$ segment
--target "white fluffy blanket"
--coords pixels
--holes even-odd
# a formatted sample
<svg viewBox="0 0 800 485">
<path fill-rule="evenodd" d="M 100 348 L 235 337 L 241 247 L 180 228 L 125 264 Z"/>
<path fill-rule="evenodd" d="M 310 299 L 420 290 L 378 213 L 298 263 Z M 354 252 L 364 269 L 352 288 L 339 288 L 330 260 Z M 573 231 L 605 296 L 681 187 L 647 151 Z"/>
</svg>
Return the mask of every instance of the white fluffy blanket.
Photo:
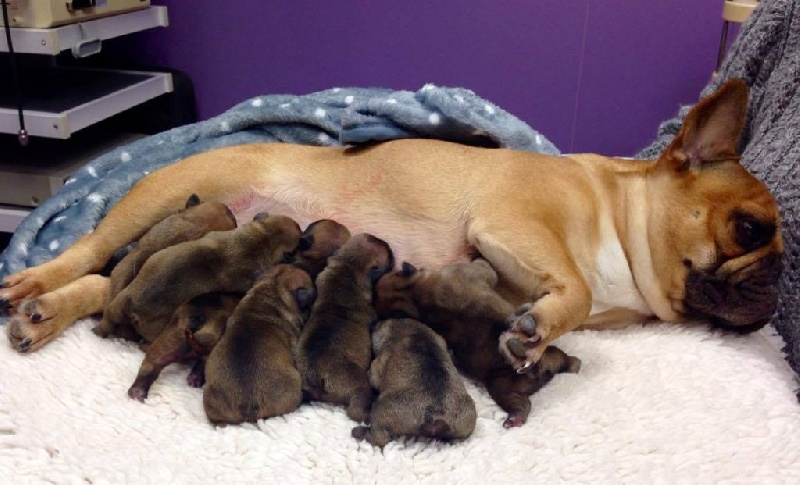
<svg viewBox="0 0 800 485">
<path fill-rule="evenodd" d="M 481 388 L 469 386 L 480 414 L 474 435 L 463 443 L 451 445 L 413 440 L 391 443 L 382 452 L 349 438 L 352 426 L 341 409 L 323 405 L 305 405 L 291 415 L 248 425 L 214 429 L 204 418 L 200 390 L 185 385 L 186 367 L 171 365 L 153 387 L 146 405 L 129 399 L 126 393 L 143 355 L 137 348 L 122 342 L 98 340 L 90 331 L 91 321 L 82 321 L 35 355 L 18 355 L 0 338 L 0 482 L 6 483 L 188 483 L 551 483 L 556 481 L 594 483 L 710 483 L 722 481 L 753 483 L 800 483 L 800 408 L 794 394 L 796 381 L 766 331 L 743 338 L 713 333 L 703 326 L 683 327 L 664 324 L 600 332 L 577 332 L 562 338 L 557 344 L 584 361 L 579 375 L 560 375 L 532 399 L 533 409 L 528 423 L 520 429 L 506 430 L 501 425 L 504 416 Z"/>
</svg>

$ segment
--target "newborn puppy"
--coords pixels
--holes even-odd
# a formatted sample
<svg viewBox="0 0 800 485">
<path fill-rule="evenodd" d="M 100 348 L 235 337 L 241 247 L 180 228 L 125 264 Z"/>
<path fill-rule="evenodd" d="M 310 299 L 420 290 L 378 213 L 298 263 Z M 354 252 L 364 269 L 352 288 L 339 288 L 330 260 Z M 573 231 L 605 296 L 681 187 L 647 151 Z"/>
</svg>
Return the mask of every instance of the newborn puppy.
<svg viewBox="0 0 800 485">
<path fill-rule="evenodd" d="M 233 424 L 281 415 L 291 412 L 299 406 L 302 398 L 301 377 L 294 363 L 293 353 L 304 319 L 314 297 L 314 287 L 311 278 L 304 270 L 292 265 L 280 264 L 267 271 L 244 297 L 230 318 L 225 334 L 211 353 L 206 365 L 207 381 L 203 395 L 204 409 L 210 421 L 216 424 Z"/>
<path fill-rule="evenodd" d="M 399 436 L 420 436 L 448 441 L 466 439 L 474 430 L 477 418 L 475 403 L 467 392 L 466 388 L 448 353 L 444 339 L 418 321 L 411 319 L 382 320 L 376 326 L 372 335 L 372 343 L 375 357 L 369 370 L 370 384 L 380 392 L 372 408 L 371 415 L 371 427 L 360 426 L 352 429 L 352 436 L 357 439 L 365 440 L 381 448 L 392 439 Z"/>
<path fill-rule="evenodd" d="M 129 397 L 142 401 L 147 397 L 150 388 L 166 365 L 196 358 L 195 364 L 187 378 L 187 383 L 193 387 L 202 387 L 204 380 L 204 364 L 207 357 L 224 332 L 227 320 L 241 299 L 242 294 L 222 293 L 210 293 L 195 297 L 177 309 L 170 324 L 148 347 L 137 376 L 128 392 Z"/>
<path fill-rule="evenodd" d="M 317 280 L 318 295 L 309 319 L 301 335 L 297 350 L 297 362 L 303 381 L 303 390 L 308 398 L 347 406 L 347 416 L 360 423 L 367 417 L 373 397 L 367 374 L 371 359 L 370 327 L 375 320 L 375 312 L 372 306 L 373 286 L 379 277 L 393 268 L 394 262 L 392 253 L 387 243 L 371 235 L 361 233 L 351 238 L 329 261 Z"/>
<path fill-rule="evenodd" d="M 176 244 L 201 238 L 211 231 L 225 231 L 234 229 L 237 225 L 233 214 L 225 204 L 215 201 L 201 202 L 199 197 L 193 194 L 187 201 L 184 209 L 167 217 L 155 225 L 139 239 L 136 245 L 113 269 L 110 276 L 110 284 L 111 288 L 110 299 L 112 299 L 133 280 L 148 258 L 157 252 L 165 248 Z"/>
<path fill-rule="evenodd" d="M 303 233 L 302 237 L 306 242 L 307 249 L 298 250 L 292 263 L 303 269 L 311 275 L 312 279 L 316 279 L 320 272 L 326 267 L 329 257 L 341 248 L 351 237 L 349 230 L 344 226 L 332 220 L 323 219 L 310 224 Z"/>
<path fill-rule="evenodd" d="M 540 361 L 526 373 L 518 374 L 499 351 L 499 336 L 509 328 L 505 320 L 516 311 L 514 306 L 502 298 L 495 290 L 498 275 L 484 259 L 468 263 L 455 264 L 435 271 L 418 270 L 405 261 L 401 270 L 383 276 L 376 285 L 376 310 L 380 318 L 407 316 L 421 320 L 444 338 L 454 355 L 456 366 L 469 376 L 482 382 L 493 399 L 508 415 L 504 427 L 521 426 L 527 419 L 531 406 L 529 396 L 539 390 L 556 374 L 565 372 L 576 373 L 580 367 L 580 360 L 570 356 L 553 346 L 547 347 Z"/>
<path fill-rule="evenodd" d="M 202 202 L 194 193 L 187 201 L 184 209 L 167 217 L 155 225 L 141 237 L 134 248 L 115 266 L 110 275 L 110 293 L 107 304 L 131 282 L 148 259 L 157 252 L 165 248 L 176 244 L 201 238 L 211 231 L 226 231 L 236 228 L 236 221 L 233 214 L 225 204 L 216 201 Z M 136 335 L 132 328 L 115 328 L 115 334 L 136 340 Z M 106 323 L 101 322 L 95 332 L 105 336 L 111 332 Z"/>
<path fill-rule="evenodd" d="M 173 313 L 180 305 L 201 294 L 215 292 L 234 292 L 245 293 L 259 275 L 276 264 L 289 258 L 298 248 L 301 232 L 296 222 L 288 217 L 259 214 L 250 222 L 230 231 L 211 232 L 202 238 L 168 247 L 151 256 L 131 283 L 110 302 L 104 314 L 104 324 L 100 329 L 103 336 L 115 326 L 129 324 L 147 341 L 151 342 L 159 335 L 170 320 Z"/>
</svg>

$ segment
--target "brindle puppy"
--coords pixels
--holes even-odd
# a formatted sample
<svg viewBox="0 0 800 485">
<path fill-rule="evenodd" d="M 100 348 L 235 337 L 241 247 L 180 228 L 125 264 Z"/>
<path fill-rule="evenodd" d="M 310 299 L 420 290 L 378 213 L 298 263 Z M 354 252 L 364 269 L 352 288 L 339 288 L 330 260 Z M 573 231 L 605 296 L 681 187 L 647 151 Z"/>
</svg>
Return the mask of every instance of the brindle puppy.
<svg viewBox="0 0 800 485">
<path fill-rule="evenodd" d="M 419 270 L 404 261 L 401 270 L 390 273 L 381 278 L 376 286 L 376 309 L 380 318 L 410 316 L 420 320 L 442 336 L 454 353 L 456 365 L 469 376 L 482 382 L 495 402 L 509 414 L 504 423 L 505 428 L 524 425 L 532 405 L 528 396 L 536 392 L 557 374 L 565 372 L 576 373 L 580 367 L 580 359 L 569 356 L 554 346 L 548 346 L 541 360 L 524 373 L 518 374 L 506 360 L 499 349 L 499 336 L 508 329 L 507 318 L 514 313 L 514 307 L 496 292 L 497 275 L 485 260 L 477 260 L 470 263 L 455 264 L 435 271 Z M 527 350 L 520 340 L 521 352 Z"/>
<path fill-rule="evenodd" d="M 419 436 L 449 441 L 466 439 L 474 430 L 477 418 L 475 405 L 449 355 L 444 339 L 418 321 L 411 319 L 382 320 L 376 326 L 372 335 L 372 343 L 375 357 L 369 370 L 370 384 L 380 392 L 372 408 L 371 415 L 371 427 L 354 427 L 351 434 L 356 439 L 365 440 L 381 448 L 396 436 Z"/>
<path fill-rule="evenodd" d="M 115 266 L 110 275 L 110 299 L 114 298 L 120 292 L 133 280 L 149 257 L 167 247 L 184 242 L 198 239 L 213 231 L 225 231 L 235 229 L 237 224 L 233 214 L 225 204 L 215 201 L 201 202 L 197 195 L 193 194 L 187 201 L 184 209 L 167 217 L 155 225 L 139 239 L 134 248 Z"/>
<path fill-rule="evenodd" d="M 303 331 L 297 349 L 297 364 L 303 379 L 303 390 L 308 398 L 347 406 L 347 416 L 360 423 L 367 417 L 373 397 L 367 374 L 371 359 L 370 325 L 375 321 L 375 312 L 372 305 L 373 287 L 379 277 L 393 268 L 394 262 L 392 253 L 387 243 L 371 235 L 360 234 L 353 237 L 329 260 L 328 267 L 320 274 L 317 282 L 318 296 L 312 310 L 310 318 Z"/>
<path fill-rule="evenodd" d="M 351 237 L 349 230 L 344 226 L 332 220 L 324 219 L 312 223 L 304 230 L 302 238 L 308 248 L 298 250 L 292 263 L 307 271 L 314 280 L 326 266 L 329 258 Z"/>
<path fill-rule="evenodd" d="M 146 261 L 155 253 L 167 247 L 184 242 L 198 239 L 213 231 L 226 231 L 236 228 L 236 221 L 230 209 L 223 203 L 214 201 L 202 202 L 194 193 L 187 201 L 184 209 L 167 217 L 155 225 L 139 239 L 135 246 L 112 270 L 110 276 L 110 294 L 106 305 L 133 280 Z M 114 331 L 116 335 L 139 340 L 131 327 L 117 327 Z M 111 330 L 107 321 L 103 320 L 94 330 L 98 335 L 108 335 Z"/>
<path fill-rule="evenodd" d="M 229 320 L 227 330 L 207 360 L 207 381 L 203 396 L 204 409 L 210 421 L 216 424 L 232 424 L 272 417 L 288 413 L 297 408 L 302 401 L 301 377 L 294 363 L 293 352 L 305 317 L 314 297 L 314 287 L 310 275 L 294 265 L 280 264 L 265 273 L 245 296 Z"/>
<path fill-rule="evenodd" d="M 202 387 L 204 380 L 204 368 L 205 360 L 224 332 L 227 320 L 241 299 L 242 294 L 226 293 L 208 293 L 194 298 L 177 309 L 169 326 L 147 348 L 145 357 L 139 369 L 137 377 L 128 391 L 129 396 L 140 401 L 145 400 L 152 385 L 166 366 L 173 363 L 189 361 L 196 359 L 195 363 L 187 378 L 187 383 L 193 387 Z"/>
<path fill-rule="evenodd" d="M 104 318 L 111 328 L 118 325 L 131 324 L 146 341 L 151 342 L 161 333 L 170 320 L 174 312 L 180 305 L 201 294 L 213 292 L 235 292 L 244 293 L 250 288 L 257 277 L 272 266 L 288 258 L 297 250 L 301 234 L 300 228 L 295 221 L 288 217 L 259 214 L 252 221 L 231 231 L 213 232 L 197 240 L 186 242 L 163 249 L 149 258 L 134 280 L 107 306 Z"/>
</svg>

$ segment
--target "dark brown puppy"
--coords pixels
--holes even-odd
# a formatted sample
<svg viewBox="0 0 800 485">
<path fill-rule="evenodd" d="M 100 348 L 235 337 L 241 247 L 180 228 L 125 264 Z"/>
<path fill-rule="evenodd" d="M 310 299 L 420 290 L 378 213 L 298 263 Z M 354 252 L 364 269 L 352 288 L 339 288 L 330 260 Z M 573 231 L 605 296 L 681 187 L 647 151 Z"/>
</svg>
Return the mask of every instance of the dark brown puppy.
<svg viewBox="0 0 800 485">
<path fill-rule="evenodd" d="M 204 380 L 204 366 L 206 358 L 224 333 L 227 321 L 241 299 L 242 294 L 224 293 L 210 293 L 201 295 L 180 306 L 173 315 L 173 319 L 164 331 L 149 345 L 135 380 L 127 392 L 130 397 L 142 401 L 147 397 L 150 388 L 165 367 L 169 364 L 197 359 L 187 378 L 187 383 L 193 387 L 202 387 Z"/>
<path fill-rule="evenodd" d="M 482 382 L 495 402 L 509 414 L 504 423 L 505 427 L 519 426 L 525 423 L 531 407 L 529 397 L 550 381 L 555 374 L 566 372 L 577 373 L 580 367 L 580 360 L 566 354 L 556 347 L 549 346 L 538 363 L 522 374 L 517 373 L 505 359 L 498 348 L 500 335 L 508 329 L 507 319 L 514 313 L 514 306 L 502 298 L 495 290 L 498 276 L 485 260 L 477 260 L 470 263 L 455 264 L 435 271 L 419 270 L 404 261 L 402 269 L 383 276 L 376 285 L 376 309 L 380 318 L 407 316 L 420 320 L 443 337 L 454 353 L 456 366 L 469 376 Z"/>
<path fill-rule="evenodd" d="M 292 263 L 307 271 L 314 280 L 326 266 L 329 258 L 345 244 L 351 237 L 349 230 L 344 226 L 335 221 L 327 219 L 322 219 L 310 224 L 303 233 L 302 237 L 305 241 L 307 248 L 298 250 Z"/>
<path fill-rule="evenodd" d="M 170 320 L 174 312 L 180 305 L 201 294 L 215 292 L 246 292 L 260 274 L 276 264 L 289 258 L 297 250 L 301 234 L 300 228 L 295 221 L 288 217 L 259 214 L 250 222 L 230 231 L 212 232 L 197 240 L 182 243 L 163 249 L 149 258 L 133 281 L 109 303 L 103 316 L 108 325 L 100 330 L 105 331 L 118 325 L 130 324 L 146 341 L 151 342 L 161 333 Z"/>
<path fill-rule="evenodd" d="M 201 202 L 199 197 L 193 194 L 187 201 L 184 209 L 168 216 L 154 226 L 140 238 L 133 249 L 115 266 L 110 275 L 110 293 L 106 305 L 132 281 L 147 260 L 155 253 L 167 247 L 184 242 L 198 239 L 213 231 L 226 231 L 236 228 L 236 221 L 233 214 L 225 204 L 215 201 Z M 121 326 L 114 329 L 114 335 L 136 340 L 137 335 L 132 327 Z M 108 335 L 110 331 L 108 323 L 102 320 L 95 331 L 99 335 Z"/>
<path fill-rule="evenodd" d="M 297 364 L 303 379 L 303 390 L 308 398 L 347 406 L 347 417 L 361 423 L 368 415 L 373 396 L 367 375 L 372 355 L 370 336 L 370 327 L 376 318 L 372 303 L 374 284 L 380 276 L 393 268 L 394 262 L 392 253 L 387 243 L 371 235 L 361 234 L 352 237 L 329 261 L 327 268 L 320 274 L 317 283 L 318 295 L 309 319 L 302 333 L 297 349 Z"/>
<path fill-rule="evenodd" d="M 230 318 L 225 333 L 207 360 L 207 381 L 203 395 L 204 409 L 210 421 L 216 424 L 233 424 L 286 414 L 297 408 L 302 401 L 301 377 L 294 363 L 293 351 L 314 296 L 314 287 L 310 275 L 294 265 L 280 264 L 267 271 L 245 296 Z"/>
<path fill-rule="evenodd" d="M 396 436 L 420 436 L 448 441 L 465 440 L 474 430 L 477 418 L 475 403 L 469 395 L 462 379 L 450 357 L 444 339 L 419 321 L 411 319 L 393 319 L 380 321 L 372 332 L 372 343 L 375 357 L 369 370 L 370 384 L 379 391 L 379 395 L 372 407 L 370 418 L 371 427 L 360 426 L 352 429 L 352 436 L 357 439 L 365 440 L 381 448 Z"/>
</svg>

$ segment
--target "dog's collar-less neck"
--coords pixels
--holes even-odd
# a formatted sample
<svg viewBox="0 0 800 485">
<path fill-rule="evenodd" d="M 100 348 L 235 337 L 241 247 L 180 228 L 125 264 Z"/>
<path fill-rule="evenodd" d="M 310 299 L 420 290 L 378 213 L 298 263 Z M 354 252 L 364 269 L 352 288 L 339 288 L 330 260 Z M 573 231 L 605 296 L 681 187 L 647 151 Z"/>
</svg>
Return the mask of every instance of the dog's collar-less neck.
<svg viewBox="0 0 800 485">
<path fill-rule="evenodd" d="M 623 202 L 625 222 L 617 221 L 617 227 L 624 227 L 620 235 L 623 239 L 623 245 L 628 249 L 629 261 L 635 284 L 653 313 L 661 319 L 667 321 L 676 321 L 681 319 L 681 315 L 673 309 L 670 301 L 661 285 L 655 272 L 649 240 L 649 230 L 648 217 L 649 205 L 647 179 L 644 173 L 642 177 L 631 177 L 623 181 L 618 195 L 628 200 L 636 201 L 635 205 Z"/>
</svg>

